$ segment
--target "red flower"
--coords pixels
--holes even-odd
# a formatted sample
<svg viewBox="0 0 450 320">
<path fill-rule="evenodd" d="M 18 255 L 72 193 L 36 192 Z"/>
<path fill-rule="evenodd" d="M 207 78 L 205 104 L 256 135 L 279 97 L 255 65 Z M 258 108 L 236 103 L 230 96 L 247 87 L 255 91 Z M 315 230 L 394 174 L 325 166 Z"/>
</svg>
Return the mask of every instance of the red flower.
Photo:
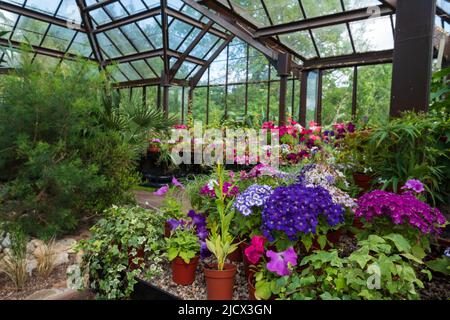
<svg viewBox="0 0 450 320">
<path fill-rule="evenodd" d="M 251 241 L 251 245 L 245 249 L 245 254 L 247 258 L 251 263 L 256 265 L 259 261 L 263 255 L 265 250 L 264 245 L 266 241 L 266 239 L 262 236 L 254 236 Z"/>
</svg>

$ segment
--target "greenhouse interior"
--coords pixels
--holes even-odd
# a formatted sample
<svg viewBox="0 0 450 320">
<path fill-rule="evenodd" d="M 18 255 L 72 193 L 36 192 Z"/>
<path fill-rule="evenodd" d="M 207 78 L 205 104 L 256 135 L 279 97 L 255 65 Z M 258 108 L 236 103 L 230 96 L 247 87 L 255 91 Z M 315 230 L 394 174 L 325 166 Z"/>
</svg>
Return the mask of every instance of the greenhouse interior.
<svg viewBox="0 0 450 320">
<path fill-rule="evenodd" d="M 0 300 L 255 300 L 269 304 L 277 300 L 450 300 L 450 12 L 450 1 L 446 0 L 5 0 L 0 1 Z"/>
</svg>

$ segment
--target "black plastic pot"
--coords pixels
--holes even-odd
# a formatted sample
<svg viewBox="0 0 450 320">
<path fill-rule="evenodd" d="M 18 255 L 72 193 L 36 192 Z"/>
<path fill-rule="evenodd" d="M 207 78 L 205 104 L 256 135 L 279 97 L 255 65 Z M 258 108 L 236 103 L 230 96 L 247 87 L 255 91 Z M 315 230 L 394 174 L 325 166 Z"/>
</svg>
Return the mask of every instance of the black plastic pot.
<svg viewBox="0 0 450 320">
<path fill-rule="evenodd" d="M 137 282 L 134 287 L 134 291 L 131 296 L 131 300 L 152 300 L 161 301 L 168 300 L 166 301 L 180 300 L 180 298 L 172 294 L 153 285 L 146 281 L 136 277 Z"/>
</svg>

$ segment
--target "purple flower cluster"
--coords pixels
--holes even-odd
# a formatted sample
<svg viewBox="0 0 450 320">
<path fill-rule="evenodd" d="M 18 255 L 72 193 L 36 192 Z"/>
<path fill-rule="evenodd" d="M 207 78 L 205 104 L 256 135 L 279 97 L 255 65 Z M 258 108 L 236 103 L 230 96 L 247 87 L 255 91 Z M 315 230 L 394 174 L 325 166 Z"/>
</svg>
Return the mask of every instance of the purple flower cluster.
<svg viewBox="0 0 450 320">
<path fill-rule="evenodd" d="M 207 247 L 206 243 L 206 239 L 208 236 L 208 231 L 206 227 L 206 217 L 201 214 L 197 214 L 194 210 L 190 210 L 188 214 L 189 220 L 180 219 L 178 220 L 174 219 L 170 219 L 167 221 L 171 229 L 174 230 L 178 228 L 187 229 L 195 229 L 198 238 L 201 246 L 201 250 L 200 254 L 202 259 L 209 257 L 211 254 Z"/>
<path fill-rule="evenodd" d="M 376 190 L 365 195 L 358 199 L 358 208 L 355 214 L 356 217 L 362 217 L 369 221 L 375 217 L 389 217 L 393 223 L 398 225 L 407 223 L 414 227 L 418 228 L 424 234 L 442 232 L 441 227 L 446 221 L 441 212 L 437 209 L 431 207 L 418 199 L 412 193 L 397 194 L 379 190 Z"/>
<path fill-rule="evenodd" d="M 245 191 L 237 196 L 235 201 L 233 205 L 241 214 L 245 216 L 249 216 L 252 212 L 252 207 L 262 207 L 266 202 L 268 198 L 269 198 L 273 191 L 271 187 L 267 185 L 260 185 L 254 184 L 246 189 Z"/>
<path fill-rule="evenodd" d="M 273 242 L 275 230 L 283 232 L 292 240 L 296 240 L 299 233 L 315 233 L 319 220 L 319 216 L 323 215 L 330 226 L 334 226 L 344 221 L 345 209 L 340 205 L 334 204 L 331 196 L 327 190 L 322 187 L 307 187 L 301 184 L 294 184 L 289 186 L 276 188 L 273 193 L 267 201 L 262 213 L 262 218 L 263 222 L 262 229 L 266 237 Z"/>
</svg>

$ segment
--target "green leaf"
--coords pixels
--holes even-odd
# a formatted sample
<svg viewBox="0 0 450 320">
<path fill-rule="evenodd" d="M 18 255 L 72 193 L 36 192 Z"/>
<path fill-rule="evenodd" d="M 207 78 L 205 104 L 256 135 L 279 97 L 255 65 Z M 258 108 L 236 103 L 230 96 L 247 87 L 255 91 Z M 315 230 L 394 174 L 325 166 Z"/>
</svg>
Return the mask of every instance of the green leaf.
<svg viewBox="0 0 450 320">
<path fill-rule="evenodd" d="M 411 248 L 411 250 L 412 254 L 416 257 L 421 260 L 424 258 L 425 258 L 426 254 L 424 250 L 421 246 L 417 245 L 416 245 Z"/>
<path fill-rule="evenodd" d="M 391 240 L 395 245 L 400 252 L 404 252 L 407 253 L 411 252 L 411 246 L 408 241 L 402 235 L 398 234 L 390 234 L 386 236 L 385 237 L 385 238 Z"/>
<path fill-rule="evenodd" d="M 175 259 L 178 255 L 179 252 L 178 251 L 176 248 L 170 248 L 167 250 L 168 256 L 169 261 L 171 261 Z"/>
<path fill-rule="evenodd" d="M 324 249 L 327 243 L 327 239 L 326 235 L 320 235 L 317 239 L 317 240 L 319 244 L 321 249 Z"/>
<path fill-rule="evenodd" d="M 402 256 L 408 259 L 416 262 L 420 264 L 423 264 L 423 261 L 420 259 L 419 259 L 415 256 L 409 253 L 405 253 L 403 254 L 399 254 Z"/>
<path fill-rule="evenodd" d="M 271 283 L 269 282 L 264 281 L 260 281 L 256 283 L 255 288 L 255 296 L 257 299 L 268 300 L 272 295 L 271 287 Z"/>
<path fill-rule="evenodd" d="M 433 260 L 424 263 L 428 266 L 427 267 L 436 272 L 442 273 L 443 274 L 450 275 L 450 259 L 444 256 L 443 257 Z"/>
</svg>

